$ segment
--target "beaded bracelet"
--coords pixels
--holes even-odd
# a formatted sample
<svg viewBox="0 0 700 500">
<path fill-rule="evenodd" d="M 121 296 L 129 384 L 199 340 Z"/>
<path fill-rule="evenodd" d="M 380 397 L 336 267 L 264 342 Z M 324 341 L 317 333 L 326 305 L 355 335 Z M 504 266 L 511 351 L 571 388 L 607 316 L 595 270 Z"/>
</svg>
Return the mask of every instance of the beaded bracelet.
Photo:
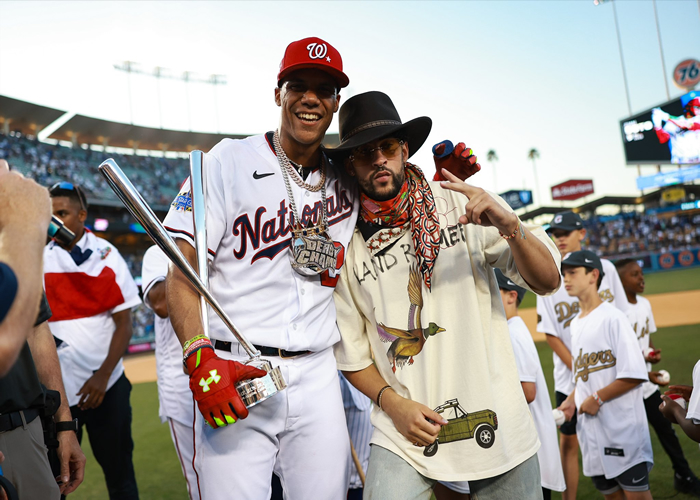
<svg viewBox="0 0 700 500">
<path fill-rule="evenodd" d="M 520 230 L 520 234 L 522 239 L 526 239 L 526 238 L 522 224 L 520 220 L 518 218 L 518 223 L 515 228 L 513 232 L 509 235 L 504 235 L 499 229 L 499 235 L 505 239 L 507 240 L 515 238 L 518 232 L 518 230 Z"/>
<path fill-rule="evenodd" d="M 602 406 L 604 402 L 599 396 L 597 393 L 598 392 L 594 392 L 592 396 L 594 399 L 599 405 L 600 406 Z"/>
<path fill-rule="evenodd" d="M 384 410 L 383 409 L 381 405 L 381 401 L 383 394 L 386 390 L 391 388 L 390 384 L 386 386 L 384 386 L 379 392 L 377 398 L 377 405 L 380 409 Z"/>
</svg>

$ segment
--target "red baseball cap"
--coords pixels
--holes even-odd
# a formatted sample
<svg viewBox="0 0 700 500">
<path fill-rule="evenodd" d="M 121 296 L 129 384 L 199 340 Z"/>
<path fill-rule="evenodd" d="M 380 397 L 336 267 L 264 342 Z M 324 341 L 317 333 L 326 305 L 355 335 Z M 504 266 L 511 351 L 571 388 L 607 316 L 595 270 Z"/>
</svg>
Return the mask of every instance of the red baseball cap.
<svg viewBox="0 0 700 500">
<path fill-rule="evenodd" d="M 338 85 L 342 88 L 346 87 L 349 83 L 349 78 L 343 72 L 343 67 L 341 55 L 333 46 L 321 39 L 316 37 L 311 37 L 290 43 L 287 47 L 283 58 L 280 64 L 280 70 L 278 76 L 278 86 L 288 74 L 299 69 L 318 69 L 329 74 L 337 81 Z"/>
</svg>

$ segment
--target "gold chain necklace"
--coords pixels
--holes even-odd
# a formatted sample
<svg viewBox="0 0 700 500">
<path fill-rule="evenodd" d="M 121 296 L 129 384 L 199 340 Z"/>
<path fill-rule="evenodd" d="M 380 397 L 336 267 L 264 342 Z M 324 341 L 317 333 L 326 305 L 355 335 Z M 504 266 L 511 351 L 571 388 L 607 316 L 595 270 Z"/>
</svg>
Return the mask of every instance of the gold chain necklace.
<svg viewBox="0 0 700 500">
<path fill-rule="evenodd" d="M 321 160 L 321 177 L 319 181 L 316 185 L 311 185 L 305 182 L 297 170 L 292 164 L 281 146 L 278 130 L 275 130 L 273 137 L 273 145 L 279 162 L 282 168 L 289 174 L 292 179 L 298 186 L 311 192 L 317 192 L 325 185 L 326 175 L 326 169 L 325 162 Z"/>
</svg>

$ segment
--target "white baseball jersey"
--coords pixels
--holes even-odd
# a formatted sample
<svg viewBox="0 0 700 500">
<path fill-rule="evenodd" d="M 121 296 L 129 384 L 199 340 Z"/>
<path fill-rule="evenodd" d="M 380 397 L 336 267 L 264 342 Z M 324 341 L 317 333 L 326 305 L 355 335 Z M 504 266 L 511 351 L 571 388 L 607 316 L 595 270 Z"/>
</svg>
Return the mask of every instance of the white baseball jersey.
<svg viewBox="0 0 700 500">
<path fill-rule="evenodd" d="M 673 116 L 656 107 L 652 112 L 653 121 L 664 120 L 663 130 L 670 134 L 669 145 L 671 156 L 671 163 L 678 164 L 696 163 L 700 162 L 700 130 L 688 130 L 691 128 L 700 124 L 700 116 L 696 116 L 688 118 L 684 116 Z"/>
<path fill-rule="evenodd" d="M 331 346 L 339 340 L 333 293 L 355 225 L 359 206 L 356 183 L 341 169 L 326 165 L 326 204 L 330 235 L 339 251 L 336 272 L 306 277 L 294 271 L 290 263 L 291 209 L 280 166 L 267 136 L 259 135 L 240 140 L 225 139 L 203 157 L 207 180 L 207 231 L 209 258 L 209 289 L 250 343 L 294 351 L 310 350 L 312 354 L 289 358 L 267 357 L 282 373 L 288 388 L 251 410 L 248 417 L 221 429 L 212 429 L 204 425 L 199 411 L 195 412 L 197 439 L 195 463 L 203 497 L 209 500 L 229 499 L 231 495 L 231 483 L 223 480 L 236 471 L 235 491 L 240 498 L 263 498 L 268 495 L 273 469 L 280 477 L 288 495 L 294 498 L 342 498 L 347 492 L 347 463 L 350 457 L 349 442 L 338 378 Z M 194 247 L 191 198 L 188 180 L 173 203 L 165 221 L 166 228 L 174 237 L 183 238 Z M 322 192 L 309 192 L 290 179 L 290 187 L 303 222 L 319 222 L 322 215 Z M 208 318 L 212 339 L 234 342 L 231 351 L 216 350 L 219 357 L 243 362 L 248 358 L 231 333 L 210 308 Z M 316 169 L 305 181 L 312 186 L 319 182 L 321 173 Z"/>
<path fill-rule="evenodd" d="M 194 422 L 193 399 L 192 393 L 189 387 L 189 377 L 183 372 L 182 353 L 182 347 L 168 318 L 162 318 L 155 314 L 154 324 L 155 332 L 157 377 L 158 381 L 159 417 L 164 424 L 168 417 L 191 427 Z M 144 304 L 152 309 L 152 305 L 148 299 L 148 295 L 154 285 L 165 280 L 168 269 L 169 260 L 160 248 L 152 245 L 146 252 L 143 258 L 142 269 L 142 281 Z"/>
<path fill-rule="evenodd" d="M 537 331 L 560 338 L 571 352 L 571 341 L 570 324 L 572 320 L 579 312 L 578 298 L 568 294 L 563 284 L 563 275 L 562 277 L 562 285 L 559 290 L 552 295 L 547 297 L 537 296 L 537 310 L 538 318 Z M 601 299 L 615 305 L 619 309 L 625 312 L 628 304 L 622 283 L 615 267 L 609 260 L 601 259 L 604 274 L 599 291 Z M 555 390 L 566 395 L 570 394 L 573 388 L 570 370 L 557 354 L 553 352 Z"/>
<path fill-rule="evenodd" d="M 578 412 L 583 401 L 597 391 L 622 378 L 647 380 L 647 370 L 634 333 L 625 314 L 606 302 L 604 302 L 583 318 L 577 316 L 571 323 L 572 350 L 575 390 L 575 403 Z M 646 413 L 643 402 L 642 388 L 639 384 L 633 389 L 603 404 L 596 415 L 579 414 L 577 420 L 577 432 L 583 459 L 583 473 L 588 477 L 603 475 L 609 479 L 615 478 L 631 467 L 644 462 L 654 464 Z"/>
<path fill-rule="evenodd" d="M 509 331 L 520 381 L 535 383 L 536 391 L 536 398 L 528 405 L 535 423 L 541 444 L 538 454 L 542 487 L 555 491 L 562 491 L 566 489 L 559 448 L 556 424 L 554 420 L 549 392 L 534 341 L 522 318 L 515 316 L 508 320 Z"/>
<path fill-rule="evenodd" d="M 688 402 L 686 418 L 692 419 L 694 424 L 700 425 L 700 361 L 698 361 L 694 367 L 693 372 L 693 385 L 694 389 L 691 395 L 690 401 Z"/>
<path fill-rule="evenodd" d="M 637 295 L 637 304 L 628 303 L 627 315 L 639 342 L 639 346 L 642 353 L 650 346 L 650 335 L 657 331 L 650 303 L 645 297 Z M 646 381 L 642 387 L 644 400 L 658 390 L 658 386 L 651 381 Z M 646 363 L 648 372 L 652 370 L 652 363 Z"/>
<path fill-rule="evenodd" d="M 358 203 L 355 184 L 338 168 L 326 167 L 327 210 L 330 235 L 340 249 L 336 271 L 306 278 L 293 270 L 290 264 L 290 207 L 280 166 L 271 145 L 263 134 L 240 140 L 224 139 L 203 157 L 207 180 L 207 233 L 210 261 L 209 288 L 236 325 L 251 343 L 296 351 L 309 350 L 317 352 L 330 347 L 339 340 L 332 294 L 342 266 L 346 249 L 356 222 Z M 165 221 L 166 228 L 173 237 L 184 239 L 194 246 L 189 179 L 173 203 Z M 311 220 L 317 224 L 322 213 L 321 191 L 311 192 L 298 186 L 290 179 L 291 189 L 304 222 Z M 235 338 L 216 314 L 209 308 L 210 337 L 216 339 L 235 342 Z M 309 174 L 306 182 L 314 186 L 320 179 L 320 169 Z"/>
<path fill-rule="evenodd" d="M 76 244 L 85 259 L 80 265 L 76 264 L 70 253 L 52 241 L 44 248 L 44 286 L 53 315 L 48 324 L 53 335 L 62 341 L 57 350 L 66 394 L 70 407 L 76 405 L 80 399 L 76 394 L 82 386 L 102 365 L 107 356 L 116 325 L 111 315 L 132 308 L 140 303 L 137 287 L 124 260 L 113 245 L 86 229 L 83 236 Z M 108 380 L 107 389 L 111 388 L 125 371 L 120 358 Z"/>
</svg>

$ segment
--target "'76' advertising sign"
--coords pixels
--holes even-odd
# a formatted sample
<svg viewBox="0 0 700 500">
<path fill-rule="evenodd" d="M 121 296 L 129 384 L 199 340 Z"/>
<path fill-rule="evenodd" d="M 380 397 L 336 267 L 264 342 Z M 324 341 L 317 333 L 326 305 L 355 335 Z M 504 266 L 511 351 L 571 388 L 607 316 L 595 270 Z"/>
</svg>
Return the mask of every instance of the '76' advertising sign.
<svg viewBox="0 0 700 500">
<path fill-rule="evenodd" d="M 686 59 L 678 64 L 674 70 L 673 75 L 674 81 L 677 86 L 683 89 L 693 89 L 700 81 L 700 61 L 693 59 Z"/>
</svg>

